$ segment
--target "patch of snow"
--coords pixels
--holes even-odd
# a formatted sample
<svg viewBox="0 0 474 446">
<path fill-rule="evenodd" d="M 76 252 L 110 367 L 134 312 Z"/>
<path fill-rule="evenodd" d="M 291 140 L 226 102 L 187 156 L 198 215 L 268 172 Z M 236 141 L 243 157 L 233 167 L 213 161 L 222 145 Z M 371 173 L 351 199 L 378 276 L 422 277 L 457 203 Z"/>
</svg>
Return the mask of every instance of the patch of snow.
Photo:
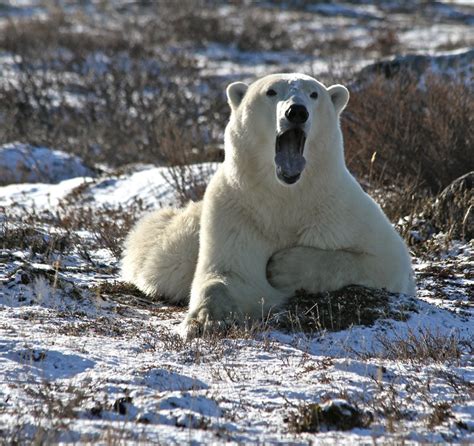
<svg viewBox="0 0 474 446">
<path fill-rule="evenodd" d="M 360 9 L 351 5 L 338 3 L 326 3 L 322 2 L 322 3 L 313 4 L 309 4 L 306 8 L 307 11 L 315 13 L 326 16 L 341 16 L 351 18 L 375 20 L 379 20 L 383 18 L 382 15 L 372 8 L 371 10 L 366 8 L 364 9 Z"/>
<path fill-rule="evenodd" d="M 44 13 L 44 4 L 39 0 L 6 0 L 1 2 L 0 7 L 0 25 L 3 17 L 7 17 L 10 21 L 12 17 L 17 18 L 21 18 L 37 16 Z"/>
<path fill-rule="evenodd" d="M 466 23 L 470 25 L 474 24 L 474 14 L 464 12 L 458 8 L 455 7 L 451 4 L 447 4 L 440 2 L 433 2 L 432 4 L 428 5 L 428 9 L 432 11 L 436 18 L 440 19 L 449 19 L 455 21 L 460 21 Z M 472 7 L 472 1 L 471 4 Z"/>
<path fill-rule="evenodd" d="M 208 388 L 208 385 L 199 379 L 193 378 L 168 370 L 161 368 L 149 370 L 143 378 L 145 385 L 162 392 L 167 391 L 185 391 L 203 389 Z"/>
<path fill-rule="evenodd" d="M 146 208 L 176 204 L 176 196 L 174 188 L 168 181 L 168 167 L 147 167 L 136 172 L 96 179 L 88 177 L 74 178 L 54 184 L 13 184 L 0 187 L 0 206 L 16 206 L 43 210 L 57 207 L 61 202 L 71 194 L 80 193 L 80 199 L 83 204 L 91 204 L 111 208 L 126 207 L 139 199 Z M 204 175 L 211 175 L 218 166 L 213 163 L 207 163 L 189 166 L 189 174 Z"/>
<path fill-rule="evenodd" d="M 54 150 L 43 147 L 34 147 L 29 145 L 17 143 L 10 143 L 0 147 L 0 184 L 23 183 L 58 183 L 64 180 L 79 177 L 94 177 L 94 171 L 87 167 L 79 157 L 58 150 Z"/>
<path fill-rule="evenodd" d="M 397 35 L 406 52 L 420 52 L 418 53 L 429 52 L 434 55 L 440 46 L 448 44 L 455 45 L 459 48 L 467 45 L 461 43 L 471 35 L 472 27 L 467 25 L 464 26 L 444 23 L 433 24 L 428 27 L 424 27 L 408 28 L 406 31 L 398 33 Z"/>
<path fill-rule="evenodd" d="M 16 207 L 42 209 L 46 209 L 57 206 L 60 202 L 63 199 L 76 188 L 91 181 L 91 178 L 78 177 L 68 180 L 64 180 L 57 184 L 44 184 L 40 183 L 32 184 L 13 184 L 0 187 L 0 206 L 10 207 L 12 206 Z"/>
</svg>

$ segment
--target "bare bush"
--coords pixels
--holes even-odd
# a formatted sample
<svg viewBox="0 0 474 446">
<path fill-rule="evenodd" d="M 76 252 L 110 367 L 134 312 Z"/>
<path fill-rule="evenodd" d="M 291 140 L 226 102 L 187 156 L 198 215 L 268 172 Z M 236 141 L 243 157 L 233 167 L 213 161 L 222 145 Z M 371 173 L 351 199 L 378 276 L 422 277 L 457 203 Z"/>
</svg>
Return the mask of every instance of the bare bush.
<svg viewBox="0 0 474 446">
<path fill-rule="evenodd" d="M 68 231 L 58 231 L 51 227 L 46 226 L 34 211 L 18 218 L 10 217 L 3 209 L 4 217 L 0 223 L 0 247 L 3 249 L 16 249 L 29 250 L 32 255 L 40 254 L 48 258 L 54 253 L 59 254 L 70 252 L 74 249 L 75 237 Z M 0 206 L 0 213 L 2 209 Z"/>
<path fill-rule="evenodd" d="M 351 169 L 361 176 L 370 177 L 373 183 L 381 185 L 398 184 L 409 179 L 417 183 L 418 188 L 426 188 L 433 192 L 437 192 L 454 180 L 474 167 L 474 155 L 472 148 L 474 141 L 474 103 L 468 86 L 460 83 L 448 83 L 436 77 L 428 78 L 422 89 L 419 85 L 418 80 L 406 75 L 393 80 L 378 78 L 362 89 L 354 91 L 343 122 L 348 163 Z"/>
<path fill-rule="evenodd" d="M 277 14 L 274 11 L 273 14 L 266 15 L 256 14 L 247 14 L 243 21 L 241 32 L 234 38 L 238 49 L 245 51 L 275 51 L 288 50 L 293 48 L 293 41 L 289 33 L 283 26 L 279 25 Z"/>
<path fill-rule="evenodd" d="M 204 85 L 195 81 L 196 67 L 192 57 L 180 51 L 158 50 L 154 42 L 146 39 L 125 39 L 121 30 L 102 30 L 81 16 L 73 18 L 94 30 L 88 33 L 76 32 L 73 26 L 74 21 L 63 13 L 50 15 L 46 20 L 31 19 L 20 23 L 12 22 L 0 34 L 0 47 L 15 55 L 15 76 L 0 86 L 0 113 L 5 123 L 0 132 L 0 143 L 15 141 L 58 148 L 79 155 L 88 163 L 104 162 L 116 166 L 134 162 L 154 162 L 169 164 L 163 152 L 172 153 L 171 148 L 167 148 L 169 128 L 173 126 L 193 141 L 203 160 L 207 159 L 207 147 L 215 145 L 222 132 L 227 113 L 221 86 L 209 88 L 209 93 L 203 97 L 196 91 Z M 124 24 L 132 35 L 141 35 L 144 31 L 132 21 Z M 173 151 L 183 150 L 178 146 L 174 146 Z"/>
<path fill-rule="evenodd" d="M 147 31 L 148 39 L 160 44 L 169 43 L 176 43 L 202 46 L 209 43 L 215 43 L 234 46 L 241 51 L 277 51 L 290 49 L 293 47 L 292 40 L 285 27 L 279 24 L 278 11 L 273 9 L 264 10 L 254 7 L 236 8 L 231 15 L 231 24 L 228 18 L 224 21 L 219 11 L 208 2 L 199 2 L 201 7 L 196 8 L 196 2 L 188 0 L 180 3 L 180 7 L 176 9 L 176 4 L 168 2 L 160 3 L 152 6 L 151 13 L 155 16 L 155 20 L 150 20 L 147 25 Z"/>
<path fill-rule="evenodd" d="M 85 56 L 88 52 L 100 49 L 108 53 L 116 52 L 130 49 L 131 44 L 124 34 L 102 29 L 101 33 L 83 33 L 74 31 L 74 20 L 79 20 L 85 24 L 90 25 L 86 20 L 87 16 L 71 16 L 58 7 L 45 18 L 34 18 L 19 22 L 9 20 L 0 34 L 0 48 L 15 54 L 21 54 L 39 58 L 51 51 L 58 53 L 60 49 L 67 49 Z"/>
<path fill-rule="evenodd" d="M 206 7 L 205 2 L 201 2 L 200 7 L 196 7 L 196 2 L 187 0 L 180 2 L 179 9 L 173 2 L 160 2 L 153 5 L 150 12 L 154 15 L 156 20 L 149 21 L 147 28 L 147 33 L 153 41 L 163 43 L 176 43 L 176 42 L 202 45 L 211 41 L 222 43 L 229 43 L 233 40 L 234 36 L 232 31 L 221 18 L 215 9 Z"/>
<path fill-rule="evenodd" d="M 2 111 L 10 125 L 3 131 L 2 140 L 6 142 L 14 140 L 58 148 L 75 153 L 88 162 L 106 162 L 110 165 L 121 165 L 133 162 L 169 162 L 164 153 L 182 150 L 180 146 L 166 147 L 171 124 L 184 135 L 189 134 L 202 156 L 206 157 L 204 135 L 211 135 L 212 130 L 208 128 L 204 132 L 205 119 L 198 120 L 203 107 L 188 90 L 193 86 L 186 86 L 155 75 L 152 69 L 145 70 L 141 62 L 128 60 L 129 64 L 126 69 L 121 68 L 119 61 L 110 62 L 107 77 L 93 71 L 81 78 L 79 89 L 59 78 L 53 79 L 49 70 L 31 71 L 27 62 L 22 64 L 17 88 L 0 89 Z M 77 101 L 81 105 L 70 104 Z M 204 122 L 199 127 L 196 122 Z"/>
<path fill-rule="evenodd" d="M 395 54 L 400 48 L 400 42 L 397 33 L 393 28 L 388 28 L 384 27 L 377 29 L 373 30 L 371 34 L 372 41 L 367 48 L 367 50 L 377 51 L 378 55 L 382 57 Z"/>
</svg>

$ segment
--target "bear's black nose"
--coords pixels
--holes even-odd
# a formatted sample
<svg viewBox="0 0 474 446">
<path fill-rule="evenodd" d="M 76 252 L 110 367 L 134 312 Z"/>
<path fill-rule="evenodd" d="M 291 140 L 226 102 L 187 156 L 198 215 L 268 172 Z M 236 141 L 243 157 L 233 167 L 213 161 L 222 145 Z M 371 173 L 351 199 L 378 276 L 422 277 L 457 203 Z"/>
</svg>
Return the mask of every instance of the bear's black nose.
<svg viewBox="0 0 474 446">
<path fill-rule="evenodd" d="M 305 106 L 300 104 L 293 104 L 286 110 L 285 115 L 290 122 L 296 124 L 302 124 L 306 122 L 309 116 L 309 114 Z"/>
</svg>

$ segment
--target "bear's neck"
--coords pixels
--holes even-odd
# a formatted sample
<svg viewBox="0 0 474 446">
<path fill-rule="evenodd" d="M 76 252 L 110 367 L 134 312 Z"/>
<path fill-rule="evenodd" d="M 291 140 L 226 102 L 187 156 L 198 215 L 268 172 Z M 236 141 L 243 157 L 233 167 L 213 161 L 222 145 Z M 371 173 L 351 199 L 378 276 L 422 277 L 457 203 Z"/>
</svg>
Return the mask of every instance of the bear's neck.
<svg viewBox="0 0 474 446">
<path fill-rule="evenodd" d="M 287 200 L 293 198 L 299 202 L 307 197 L 311 200 L 318 199 L 319 195 L 326 198 L 331 190 L 337 191 L 348 184 L 347 179 L 350 175 L 344 162 L 342 134 L 339 128 L 325 141 L 312 142 L 308 141 L 305 150 L 307 162 L 305 168 L 299 181 L 293 185 L 289 186 L 283 185 L 276 177 L 274 158 L 274 148 L 258 146 L 228 135 L 226 142 L 224 169 L 227 180 L 232 187 L 245 193 L 249 192 L 253 196 L 259 199 L 258 195 L 268 198 L 269 194 L 274 197 Z M 266 159 L 260 155 L 264 152 L 268 155 Z"/>
</svg>

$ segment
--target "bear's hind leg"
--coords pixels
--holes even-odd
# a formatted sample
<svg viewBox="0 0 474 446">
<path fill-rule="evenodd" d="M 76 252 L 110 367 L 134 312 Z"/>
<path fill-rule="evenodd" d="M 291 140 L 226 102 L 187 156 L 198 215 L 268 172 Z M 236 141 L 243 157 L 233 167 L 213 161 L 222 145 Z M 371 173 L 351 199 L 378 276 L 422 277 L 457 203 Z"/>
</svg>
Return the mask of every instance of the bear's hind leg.
<svg viewBox="0 0 474 446">
<path fill-rule="evenodd" d="M 201 203 L 190 203 L 185 209 L 164 209 L 156 211 L 146 216 L 138 222 L 128 236 L 125 242 L 122 260 L 122 278 L 126 281 L 132 283 L 145 294 L 151 297 L 163 297 L 174 303 L 187 304 L 189 300 L 190 289 L 196 266 L 199 247 L 199 234 L 201 210 Z"/>
</svg>

